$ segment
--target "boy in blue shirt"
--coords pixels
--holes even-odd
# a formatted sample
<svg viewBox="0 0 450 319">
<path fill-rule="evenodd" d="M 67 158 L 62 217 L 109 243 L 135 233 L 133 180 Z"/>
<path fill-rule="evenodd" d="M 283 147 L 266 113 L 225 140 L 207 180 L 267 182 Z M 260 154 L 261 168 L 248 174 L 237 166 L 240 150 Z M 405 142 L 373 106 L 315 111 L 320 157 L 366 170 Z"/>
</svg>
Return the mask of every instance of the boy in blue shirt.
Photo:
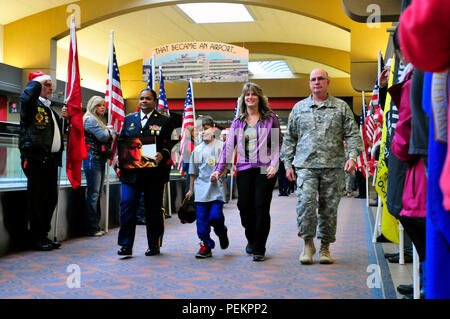
<svg viewBox="0 0 450 319">
<path fill-rule="evenodd" d="M 195 258 L 205 258 L 212 257 L 212 250 L 215 246 L 215 241 L 210 237 L 211 225 L 214 229 L 214 231 L 219 238 L 220 247 L 225 250 L 229 245 L 225 220 L 223 213 L 224 195 L 222 191 L 222 181 L 214 182 L 210 182 L 210 176 L 213 172 L 222 152 L 223 142 L 214 138 L 214 122 L 211 116 L 204 116 L 201 118 L 202 124 L 202 129 L 200 135 L 203 141 L 195 148 L 191 156 L 189 167 L 190 181 L 190 188 L 187 197 L 190 198 L 194 195 L 194 202 L 196 203 L 197 217 L 197 233 L 201 241 L 200 248 Z"/>
</svg>

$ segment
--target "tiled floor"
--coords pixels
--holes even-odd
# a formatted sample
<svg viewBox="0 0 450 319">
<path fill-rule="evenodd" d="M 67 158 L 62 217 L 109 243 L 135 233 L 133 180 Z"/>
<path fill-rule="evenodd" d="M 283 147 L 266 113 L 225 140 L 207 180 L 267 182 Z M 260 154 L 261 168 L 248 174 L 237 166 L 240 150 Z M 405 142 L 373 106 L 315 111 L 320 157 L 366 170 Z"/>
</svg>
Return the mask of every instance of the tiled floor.
<svg viewBox="0 0 450 319">
<path fill-rule="evenodd" d="M 221 286 L 220 296 L 226 298 L 240 297 L 245 298 L 384 298 L 404 298 L 394 289 L 401 284 L 411 284 L 413 280 L 413 263 L 393 264 L 384 259 L 384 253 L 398 252 L 398 245 L 391 243 L 371 243 L 371 238 L 377 207 L 370 206 L 365 209 L 366 200 L 343 197 L 339 206 L 337 242 L 330 249 L 337 262 L 327 268 L 317 264 L 310 267 L 299 266 L 298 255 L 302 247 L 302 242 L 296 235 L 295 194 L 280 198 L 274 190 L 272 206 L 272 225 L 268 245 L 268 260 L 260 265 L 250 262 L 243 251 L 245 240 L 235 200 L 226 205 L 224 211 L 230 232 L 231 247 L 227 251 L 215 250 L 215 257 L 207 262 L 195 260 L 194 255 L 198 247 L 194 224 L 181 225 L 175 213 L 171 219 L 166 220 L 167 230 L 162 256 L 157 259 L 143 258 L 140 250 L 145 251 L 145 227 L 138 227 L 134 257 L 126 263 L 117 258 L 116 229 L 112 229 L 108 235 L 102 238 L 76 238 L 65 242 L 60 250 L 48 253 L 30 252 L 21 252 L 0 257 L 0 278 L 0 298 L 104 298 L 124 297 L 187 298 L 195 285 L 196 276 L 212 284 Z M 64 265 L 74 260 L 83 267 L 85 285 L 94 289 L 84 289 L 81 294 L 68 294 L 61 279 L 68 276 L 63 272 L 55 273 L 48 271 L 58 265 Z M 367 278 L 366 267 L 377 260 L 383 267 L 390 288 L 389 293 L 367 289 L 366 282 Z M 171 281 L 164 284 L 157 290 L 141 285 L 143 276 L 149 280 L 158 279 L 159 273 L 142 267 L 149 263 L 156 268 L 166 269 Z M 252 279 L 243 292 L 230 269 L 241 270 L 249 267 L 260 272 L 246 274 Z M 220 293 L 213 288 L 195 291 L 198 298 L 211 298 Z M 369 187 L 369 202 L 376 197 L 373 187 Z M 144 289 L 134 292 L 131 288 L 136 279 L 137 286 Z M 215 279 L 214 272 L 222 272 L 222 280 Z M 306 277 L 310 282 L 313 287 L 305 287 Z M 186 277 L 179 271 L 187 266 Z M 114 288 L 120 288 L 115 296 Z M 320 241 L 316 239 L 316 246 L 320 245 Z M 370 223 L 370 213 L 374 217 Z M 125 287 L 129 287 L 127 291 L 121 291 Z M 366 210 L 368 214 L 359 213 Z"/>
<path fill-rule="evenodd" d="M 37 252 L 31 251 L 19 252 L 0 257 L 0 298 L 83 299 L 134 299 L 138 298 L 153 299 L 229 298 L 256 299 L 372 299 L 395 298 L 394 292 L 388 294 L 381 288 L 368 286 L 368 266 L 376 264 L 380 257 L 375 251 L 377 246 L 372 244 L 368 219 L 361 199 L 343 198 L 339 206 L 337 240 L 330 248 L 335 263 L 331 265 L 320 265 L 315 254 L 313 265 L 301 265 L 297 259 L 304 243 L 297 235 L 296 215 L 295 210 L 296 196 L 281 197 L 274 191 L 271 211 L 272 223 L 267 246 L 267 260 L 262 263 L 254 263 L 244 251 L 246 243 L 235 200 L 223 207 L 230 238 L 230 246 L 227 250 L 213 249 L 214 257 L 207 260 L 199 260 L 194 257 L 199 247 L 195 224 L 181 224 L 176 215 L 166 221 L 166 232 L 161 256 L 147 257 L 143 254 L 147 248 L 144 226 L 138 226 L 132 258 L 120 258 L 117 254 L 117 229 L 111 229 L 107 235 L 101 238 L 83 237 L 65 241 L 60 249 L 49 252 Z M 78 266 L 81 272 L 81 289 L 72 289 L 67 280 L 71 278 L 69 265 Z M 384 286 L 392 286 L 390 276 Z M 315 240 L 317 248 L 321 240 Z"/>
</svg>

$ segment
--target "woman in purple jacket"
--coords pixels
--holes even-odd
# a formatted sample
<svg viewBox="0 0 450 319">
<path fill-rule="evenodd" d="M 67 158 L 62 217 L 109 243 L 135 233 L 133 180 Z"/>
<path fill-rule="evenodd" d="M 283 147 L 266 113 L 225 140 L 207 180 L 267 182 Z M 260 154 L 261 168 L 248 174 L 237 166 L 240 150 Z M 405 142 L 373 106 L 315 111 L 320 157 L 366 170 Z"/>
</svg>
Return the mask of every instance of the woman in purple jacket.
<svg viewBox="0 0 450 319">
<path fill-rule="evenodd" d="M 247 253 L 253 255 L 253 261 L 264 261 L 267 240 L 270 229 L 270 207 L 274 186 L 276 181 L 275 177 L 279 167 L 279 156 L 282 140 L 278 118 L 270 108 L 261 88 L 256 83 L 245 83 L 239 102 L 238 114 L 231 125 L 229 134 L 223 149 L 220 161 L 217 165 L 215 171 L 211 176 L 211 181 L 215 182 L 219 176 L 233 160 L 233 153 L 235 149 L 237 153 L 236 178 L 239 196 L 237 205 L 240 212 L 241 223 L 245 230 L 245 234 L 248 242 L 246 249 Z"/>
</svg>

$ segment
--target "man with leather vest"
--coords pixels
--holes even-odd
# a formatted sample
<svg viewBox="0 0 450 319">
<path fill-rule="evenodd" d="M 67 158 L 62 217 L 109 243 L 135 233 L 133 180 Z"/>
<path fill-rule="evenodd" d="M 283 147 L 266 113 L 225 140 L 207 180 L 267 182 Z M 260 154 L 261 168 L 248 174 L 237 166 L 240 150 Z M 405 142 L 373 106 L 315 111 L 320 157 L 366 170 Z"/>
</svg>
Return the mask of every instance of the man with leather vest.
<svg viewBox="0 0 450 319">
<path fill-rule="evenodd" d="M 21 108 L 20 123 L 19 147 L 21 154 L 21 166 L 27 178 L 27 196 L 28 214 L 30 229 L 31 248 L 36 250 L 47 251 L 60 247 L 60 243 L 48 239 L 47 235 L 51 228 L 51 219 L 57 203 L 57 188 L 58 168 L 62 162 L 63 141 L 62 126 L 62 120 L 50 106 L 50 101 L 53 91 L 53 85 L 51 77 L 38 71 L 29 73 L 29 81 L 20 97 Z M 62 114 L 66 119 L 68 115 L 67 107 L 62 107 Z"/>
<path fill-rule="evenodd" d="M 155 159 L 156 167 L 131 168 L 120 168 L 120 180 L 122 184 L 122 197 L 120 205 L 120 228 L 118 236 L 118 243 L 121 247 L 117 254 L 122 255 L 131 255 L 134 242 L 136 226 L 136 214 L 142 193 L 143 194 L 146 219 L 146 225 L 148 248 L 145 254 L 151 256 L 159 254 L 164 232 L 164 213 L 162 205 L 165 184 L 169 179 L 170 166 L 167 164 L 171 157 L 171 150 L 176 141 L 172 141 L 171 136 L 174 127 L 169 117 L 162 115 L 155 109 L 158 100 L 155 90 L 144 89 L 141 93 L 139 99 L 140 110 L 125 117 L 124 123 L 118 140 L 119 144 L 129 139 L 150 137 L 154 136 L 156 140 L 156 154 Z"/>
</svg>

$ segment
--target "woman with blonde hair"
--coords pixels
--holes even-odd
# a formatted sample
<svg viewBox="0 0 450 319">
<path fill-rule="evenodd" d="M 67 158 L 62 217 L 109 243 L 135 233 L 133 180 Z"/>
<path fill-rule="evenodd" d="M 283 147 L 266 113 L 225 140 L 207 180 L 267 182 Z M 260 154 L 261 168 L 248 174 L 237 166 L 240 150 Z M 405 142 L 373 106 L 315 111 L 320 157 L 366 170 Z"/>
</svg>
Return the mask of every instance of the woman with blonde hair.
<svg viewBox="0 0 450 319">
<path fill-rule="evenodd" d="M 87 185 L 87 192 L 85 204 L 85 210 L 86 232 L 87 236 L 94 236 L 98 237 L 104 235 L 100 228 L 99 223 L 101 215 L 100 210 L 100 197 L 104 179 L 106 161 L 111 157 L 111 142 L 113 137 L 116 132 L 110 127 L 105 125 L 102 119 L 106 111 L 105 102 L 104 98 L 98 96 L 94 96 L 88 101 L 86 112 L 83 118 L 86 147 L 88 152 L 88 158 L 83 161 L 83 168 L 85 173 Z"/>
<path fill-rule="evenodd" d="M 245 234 L 248 242 L 246 249 L 247 253 L 253 255 L 253 261 L 261 261 L 265 260 L 266 244 L 270 229 L 270 206 L 274 187 L 276 179 L 274 178 L 278 170 L 279 164 L 279 156 L 282 140 L 278 118 L 270 108 L 268 102 L 262 90 L 257 84 L 249 82 L 244 85 L 239 101 L 238 113 L 231 125 L 228 136 L 224 144 L 220 160 L 211 176 L 211 182 L 217 181 L 219 176 L 233 160 L 233 150 L 237 148 L 236 180 L 238 191 L 238 208 L 240 212 L 241 223 L 245 230 Z"/>
</svg>

